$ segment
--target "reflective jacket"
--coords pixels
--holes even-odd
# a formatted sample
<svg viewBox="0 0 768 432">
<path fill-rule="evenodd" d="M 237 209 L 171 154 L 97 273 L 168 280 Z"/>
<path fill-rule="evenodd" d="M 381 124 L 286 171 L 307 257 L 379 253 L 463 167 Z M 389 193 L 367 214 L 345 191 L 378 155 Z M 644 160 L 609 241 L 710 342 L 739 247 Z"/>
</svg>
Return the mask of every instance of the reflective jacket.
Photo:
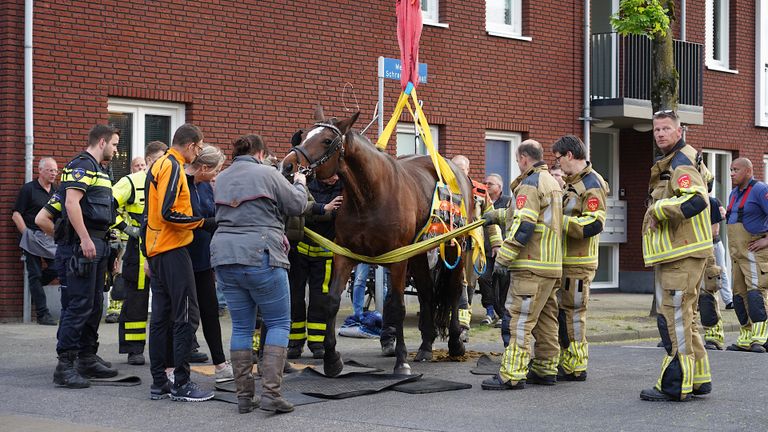
<svg viewBox="0 0 768 432">
<path fill-rule="evenodd" d="M 139 227 L 143 219 L 143 215 L 145 204 L 145 192 L 146 172 L 142 170 L 137 172 L 123 177 L 112 187 L 112 193 L 118 210 L 118 214 L 115 227 L 121 230 L 129 225 Z"/>
<path fill-rule="evenodd" d="M 505 211 L 496 209 L 495 213 L 500 216 L 504 213 L 508 230 L 506 237 L 496 258 L 496 262 L 512 270 L 527 270 L 543 277 L 559 278 L 562 274 L 562 241 L 561 237 L 563 212 L 562 207 L 562 192 L 556 180 L 549 174 L 547 166 L 544 162 L 538 162 L 525 173 L 519 176 L 510 186 L 515 196 L 514 206 Z"/>
<path fill-rule="evenodd" d="M 712 247 L 712 238 L 707 183 L 712 177 L 706 167 L 700 160 L 695 149 L 680 140 L 671 151 L 656 162 L 652 167 L 649 188 L 649 201 L 643 224 L 643 256 L 646 266 L 675 261 L 686 257 L 707 258 Z M 651 217 L 657 221 L 655 230 L 650 228 Z"/>
<path fill-rule="evenodd" d="M 606 196 L 609 190 L 608 186 L 602 177 L 592 169 L 591 165 L 588 161 L 586 166 L 582 171 L 566 178 L 566 182 L 563 201 L 563 266 L 579 266 L 589 270 L 596 270 L 598 263 L 599 234 L 603 231 L 606 217 Z"/>
</svg>

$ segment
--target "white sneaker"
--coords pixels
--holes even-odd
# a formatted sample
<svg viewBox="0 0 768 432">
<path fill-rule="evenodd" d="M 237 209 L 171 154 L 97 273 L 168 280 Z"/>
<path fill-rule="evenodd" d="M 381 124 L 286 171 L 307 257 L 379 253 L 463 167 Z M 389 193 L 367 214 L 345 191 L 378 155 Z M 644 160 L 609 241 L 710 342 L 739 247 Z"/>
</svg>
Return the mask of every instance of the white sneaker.
<svg viewBox="0 0 768 432">
<path fill-rule="evenodd" d="M 220 369 L 215 368 L 215 372 L 214 377 L 216 383 L 221 383 L 230 381 L 234 380 L 234 377 L 232 367 L 230 361 L 226 361 L 224 368 Z"/>
</svg>

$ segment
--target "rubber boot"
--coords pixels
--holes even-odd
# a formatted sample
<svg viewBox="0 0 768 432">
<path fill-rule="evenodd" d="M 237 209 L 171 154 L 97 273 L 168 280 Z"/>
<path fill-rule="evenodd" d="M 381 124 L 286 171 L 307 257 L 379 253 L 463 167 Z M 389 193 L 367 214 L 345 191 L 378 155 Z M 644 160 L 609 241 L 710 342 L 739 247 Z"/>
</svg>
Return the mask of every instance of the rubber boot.
<svg viewBox="0 0 768 432">
<path fill-rule="evenodd" d="M 261 396 L 260 409 L 277 413 L 283 413 L 292 412 L 294 408 L 293 404 L 284 399 L 281 394 L 281 386 L 283 375 L 283 370 L 287 355 L 287 348 L 267 344 L 264 348 L 264 356 L 262 364 L 263 373 L 262 378 L 263 391 Z"/>
<path fill-rule="evenodd" d="M 90 386 L 90 382 L 78 373 L 74 364 L 78 354 L 79 353 L 72 351 L 61 353 L 58 357 L 58 362 L 53 377 L 53 381 L 57 386 L 71 388 L 86 388 Z"/>
<path fill-rule="evenodd" d="M 107 367 L 99 361 L 96 355 L 91 353 L 86 353 L 80 352 L 77 361 L 77 372 L 85 378 L 111 378 L 118 375 L 118 370 Z"/>
<path fill-rule="evenodd" d="M 243 414 L 252 412 L 254 408 L 258 408 L 259 404 L 254 398 L 255 388 L 254 378 L 252 372 L 253 363 L 251 350 L 230 350 L 231 357 L 230 357 L 235 379 L 237 399 L 238 399 L 238 413 Z"/>
</svg>

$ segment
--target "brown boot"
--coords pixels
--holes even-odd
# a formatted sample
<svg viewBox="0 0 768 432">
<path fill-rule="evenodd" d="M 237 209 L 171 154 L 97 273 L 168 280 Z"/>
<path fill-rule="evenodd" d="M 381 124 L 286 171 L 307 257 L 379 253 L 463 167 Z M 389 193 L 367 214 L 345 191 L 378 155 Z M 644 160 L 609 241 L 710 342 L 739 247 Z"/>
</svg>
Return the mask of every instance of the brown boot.
<svg viewBox="0 0 768 432">
<path fill-rule="evenodd" d="M 261 410 L 283 413 L 292 412 L 294 408 L 293 404 L 284 399 L 281 394 L 281 386 L 285 361 L 287 356 L 287 348 L 271 345 L 265 345 L 263 359 L 261 364 L 263 373 L 262 378 L 263 389 L 260 406 Z"/>
<path fill-rule="evenodd" d="M 230 351 L 231 361 L 236 387 L 236 392 L 238 400 L 238 413 L 243 414 L 248 413 L 259 406 L 258 401 L 254 399 L 255 386 L 252 371 L 253 363 L 251 350 L 239 350 L 235 351 Z"/>
</svg>

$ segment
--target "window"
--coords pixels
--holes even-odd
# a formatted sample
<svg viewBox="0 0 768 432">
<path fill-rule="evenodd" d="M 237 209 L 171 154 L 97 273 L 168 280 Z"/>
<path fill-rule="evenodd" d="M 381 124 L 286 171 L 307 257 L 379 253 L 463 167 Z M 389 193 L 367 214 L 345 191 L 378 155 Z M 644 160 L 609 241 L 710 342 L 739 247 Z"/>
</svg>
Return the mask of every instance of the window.
<svg viewBox="0 0 768 432">
<path fill-rule="evenodd" d="M 764 1 L 756 1 L 756 28 L 755 57 L 756 61 L 755 68 L 755 125 L 768 127 L 768 3 Z"/>
<path fill-rule="evenodd" d="M 493 173 L 498 174 L 502 177 L 502 194 L 510 196 L 509 184 L 520 174 L 516 159 L 516 151 L 518 146 L 522 140 L 521 134 L 515 133 L 496 131 L 486 131 L 485 152 L 485 172 L 486 176 Z"/>
<path fill-rule="evenodd" d="M 730 18 L 729 13 L 730 0 L 706 0 L 706 47 L 707 55 L 706 64 L 708 68 L 729 71 Z"/>
<path fill-rule="evenodd" d="M 598 250 L 598 268 L 590 288 L 598 289 L 605 288 L 618 288 L 619 282 L 619 249 L 618 244 L 606 244 L 600 243 Z"/>
<path fill-rule="evenodd" d="M 530 40 L 530 38 L 522 37 L 522 0 L 486 0 L 486 29 L 489 34 L 496 36 L 509 37 Z"/>
<path fill-rule="evenodd" d="M 397 156 L 408 155 L 412 154 L 427 155 L 428 153 L 425 145 L 417 133 L 413 123 L 398 123 L 396 131 L 397 135 Z M 434 125 L 430 125 L 430 130 L 434 146 L 439 149 L 439 136 L 438 127 Z"/>
<path fill-rule="evenodd" d="M 439 23 L 439 0 L 422 0 L 421 5 L 422 15 L 422 19 L 425 24 L 434 24 Z"/>
<path fill-rule="evenodd" d="M 594 169 L 603 177 L 610 187 L 608 198 L 618 199 L 619 181 L 619 174 L 618 170 L 619 164 L 619 149 L 618 142 L 619 134 L 618 130 L 604 129 L 599 132 L 593 130 L 591 133 L 589 157 Z"/>
<path fill-rule="evenodd" d="M 181 104 L 111 98 L 108 105 L 109 117 L 109 123 L 121 129 L 120 140 L 118 144 L 118 153 L 112 162 L 113 177 L 115 181 L 130 173 L 130 163 L 133 157 L 144 156 L 144 148 L 147 143 L 158 140 L 170 145 L 173 132 L 180 126 L 185 123 L 185 106 Z"/>
</svg>

